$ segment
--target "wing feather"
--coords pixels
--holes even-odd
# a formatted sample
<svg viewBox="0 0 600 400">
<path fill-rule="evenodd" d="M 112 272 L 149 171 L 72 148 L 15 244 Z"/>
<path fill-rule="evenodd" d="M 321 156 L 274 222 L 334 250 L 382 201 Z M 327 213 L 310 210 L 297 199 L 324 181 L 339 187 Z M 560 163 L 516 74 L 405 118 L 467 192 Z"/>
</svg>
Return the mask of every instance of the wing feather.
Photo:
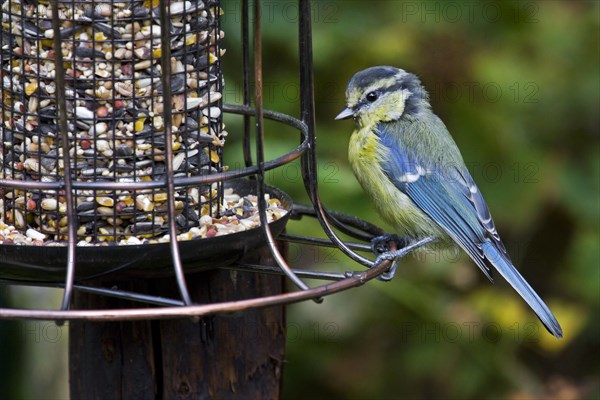
<svg viewBox="0 0 600 400">
<path fill-rule="evenodd" d="M 384 126 L 380 126 L 378 131 L 380 136 L 381 143 L 389 149 L 389 156 L 383 166 L 385 174 L 396 187 L 409 196 L 414 203 L 439 225 L 440 225 L 449 236 L 466 251 L 488 278 L 492 280 L 491 271 L 484 261 L 484 255 L 481 247 L 475 244 L 484 241 L 483 230 L 477 219 L 474 206 L 467 196 L 470 189 L 460 186 L 460 180 L 446 179 L 442 172 L 402 149 L 398 138 L 388 134 Z M 454 182 L 458 182 L 458 186 L 454 187 Z"/>
<path fill-rule="evenodd" d="M 562 329 L 554 316 L 546 305 L 514 267 L 499 236 L 488 208 L 480 192 L 466 168 L 462 163 L 450 165 L 436 165 L 406 150 L 400 138 L 388 130 L 385 125 L 379 125 L 377 131 L 381 144 L 387 148 L 388 157 L 383 162 L 382 166 L 387 177 L 400 191 L 404 193 L 426 214 L 434 221 L 467 253 L 490 280 L 492 280 L 490 264 L 506 279 L 536 313 L 547 329 L 556 337 L 562 337 Z"/>
</svg>

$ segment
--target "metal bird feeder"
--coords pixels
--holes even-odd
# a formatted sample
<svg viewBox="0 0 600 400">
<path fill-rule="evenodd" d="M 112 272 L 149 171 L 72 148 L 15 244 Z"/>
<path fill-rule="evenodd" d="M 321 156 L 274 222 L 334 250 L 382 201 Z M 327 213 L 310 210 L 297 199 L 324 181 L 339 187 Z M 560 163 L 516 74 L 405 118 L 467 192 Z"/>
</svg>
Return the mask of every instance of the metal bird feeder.
<svg viewBox="0 0 600 400">
<path fill-rule="evenodd" d="M 77 375 L 70 385 L 73 393 L 86 393 L 93 386 L 98 397 L 129 394 L 142 397 L 141 387 L 152 397 L 163 387 L 163 395 L 181 394 L 203 381 L 200 374 L 194 384 L 183 376 L 180 386 L 168 391 L 166 377 L 183 359 L 170 360 L 165 346 L 178 346 L 171 339 L 187 329 L 203 343 L 208 335 L 204 321 L 199 328 L 180 328 L 181 317 L 197 318 L 320 298 L 361 285 L 389 270 L 391 262 L 374 263 L 355 251 L 370 251 L 369 240 L 384 231 L 354 217 L 326 210 L 318 199 L 310 1 L 299 0 L 299 118 L 263 109 L 260 1 L 241 1 L 243 105 L 223 105 L 221 6 L 216 0 L 171 1 L 163 0 L 99 1 L 67 0 L 2 0 L 0 104 L 2 112 L 0 135 L 0 284 L 63 288 L 62 306 L 56 310 L 0 308 L 1 319 L 40 319 L 71 322 L 71 368 L 75 371 L 91 362 L 98 366 L 96 337 L 104 337 L 103 324 L 85 325 L 92 321 L 130 321 L 117 338 L 147 331 L 145 346 L 134 359 L 134 371 L 145 371 L 149 348 L 162 340 L 154 366 L 163 380 L 157 389 L 153 370 L 133 380 L 139 384 L 121 393 L 118 380 L 129 372 L 121 372 L 104 382 L 94 375 Z M 210 293 L 194 304 L 187 284 L 202 270 L 216 271 L 228 268 L 263 277 L 274 274 L 286 275 L 300 290 L 282 293 L 281 283 L 265 295 L 239 299 L 236 287 L 215 289 L 230 295 L 215 302 Z M 369 269 L 339 273 L 291 268 L 277 243 L 287 242 L 334 247 Z M 303 183 L 313 205 L 295 205 L 286 193 L 265 184 L 265 171 L 276 168 L 301 158 Z M 264 118 L 290 126 L 298 132 L 297 146 L 280 158 L 264 160 Z M 244 169 L 227 170 L 222 150 L 229 135 L 222 120 L 225 113 L 243 115 Z M 284 229 L 289 219 L 317 218 L 329 239 L 286 234 Z M 175 278 L 175 289 L 167 294 L 138 290 L 138 283 L 147 282 L 146 290 L 162 277 Z M 247 258 L 255 248 L 269 249 L 268 264 L 248 262 Z M 360 244 L 341 241 L 333 228 L 359 240 Z M 312 288 L 302 280 L 306 278 L 330 281 Z M 273 358 L 274 345 L 268 341 L 262 355 Z M 223 324 L 220 331 L 228 335 L 240 326 Z M 406 253 L 432 240 L 427 239 L 404 248 Z M 84 299 L 86 295 L 98 296 L 91 309 Z M 251 154 L 252 132 L 256 140 L 256 157 Z M 230 393 L 229 385 L 218 392 L 202 387 L 205 392 Z M 172 325 L 149 325 L 168 318 Z M 132 285 L 123 287 L 110 283 L 125 280 Z M 233 344 L 223 342 L 222 351 L 231 351 Z M 159 332 L 166 334 L 166 339 L 150 338 Z M 212 358 L 213 349 L 198 348 Z M 188 351 L 185 343 L 172 352 Z M 271 333 L 279 339 L 282 333 L 276 329 Z"/>
<path fill-rule="evenodd" d="M 0 309 L 0 318 L 71 320 L 131 320 L 206 315 L 313 299 L 363 284 L 385 272 L 390 266 L 389 260 L 376 265 L 355 251 L 371 251 L 367 242 L 383 230 L 356 218 L 325 210 L 319 199 L 317 181 L 310 1 L 299 0 L 299 78 L 301 91 L 300 118 L 262 109 L 262 56 L 260 2 L 241 4 L 244 105 L 223 105 L 221 8 L 218 1 L 82 1 L 2 0 L 2 15 L 0 165 L 0 281 L 7 284 L 64 287 L 62 310 Z M 285 274 L 300 291 L 234 302 L 193 305 L 186 284 L 186 273 L 205 268 L 232 268 L 247 271 Z M 337 248 L 369 269 L 343 273 L 298 270 L 290 267 L 276 245 L 276 239 Z M 166 298 L 85 283 L 88 279 L 102 277 L 151 277 L 175 275 L 180 298 Z M 285 193 L 264 184 L 264 173 L 301 157 L 303 181 L 313 206 L 294 205 Z M 288 153 L 274 160 L 264 160 L 264 117 L 297 129 L 300 143 Z M 225 170 L 222 151 L 227 135 L 222 116 L 227 113 L 243 115 L 244 169 Z M 79 290 L 163 307 L 120 310 L 70 310 L 72 292 Z M 317 217 L 329 239 L 320 239 L 282 233 L 288 218 Z M 277 266 L 237 264 L 243 255 L 259 246 L 268 246 Z M 303 281 L 304 277 L 337 281 L 311 288 Z M 335 232 L 334 227 L 364 242 L 344 243 Z M 250 152 L 252 121 L 256 129 L 256 162 Z M 255 93 L 250 92 L 251 78 L 255 83 Z M 246 222 L 246 214 L 255 211 L 255 215 Z M 406 252 L 425 243 L 408 246 Z"/>
</svg>

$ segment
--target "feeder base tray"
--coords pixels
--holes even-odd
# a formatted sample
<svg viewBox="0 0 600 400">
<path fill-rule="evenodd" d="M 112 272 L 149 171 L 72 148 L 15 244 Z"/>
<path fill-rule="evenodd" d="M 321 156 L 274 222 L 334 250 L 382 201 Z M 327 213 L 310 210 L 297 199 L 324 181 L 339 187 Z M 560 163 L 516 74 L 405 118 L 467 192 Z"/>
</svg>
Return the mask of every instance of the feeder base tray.
<svg viewBox="0 0 600 400">
<path fill-rule="evenodd" d="M 110 246 L 85 246 L 76 248 L 76 262 L 75 277 L 76 281 L 108 275 L 150 276 L 168 275 L 173 273 L 170 243 L 161 244 Z M 67 262 L 67 246 L 33 246 L 0 244 L 0 280 L 17 281 L 64 282 Z M 265 243 L 265 238 L 259 226 L 251 229 L 214 237 L 188 240 L 178 242 L 182 264 L 186 272 L 227 266 L 239 260 L 242 256 Z M 283 231 L 291 213 L 292 201 L 289 196 L 277 188 L 266 186 L 265 192 L 272 198 L 280 200 L 282 208 L 287 211 L 285 215 L 269 224 L 272 232 L 275 237 Z M 256 182 L 248 179 L 239 179 L 224 183 L 226 188 L 232 188 L 237 195 L 244 196 L 256 193 Z"/>
</svg>

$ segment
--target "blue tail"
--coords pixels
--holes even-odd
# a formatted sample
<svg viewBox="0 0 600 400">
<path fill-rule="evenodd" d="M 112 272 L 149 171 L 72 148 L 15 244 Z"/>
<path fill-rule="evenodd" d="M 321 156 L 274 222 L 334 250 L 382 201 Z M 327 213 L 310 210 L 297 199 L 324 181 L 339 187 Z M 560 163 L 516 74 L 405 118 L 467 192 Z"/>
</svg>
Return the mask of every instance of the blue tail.
<svg viewBox="0 0 600 400">
<path fill-rule="evenodd" d="M 535 312 L 548 331 L 557 338 L 561 338 L 563 334 L 562 329 L 554 316 L 547 306 L 515 268 L 507 257 L 500 252 L 492 242 L 486 242 L 481 245 L 485 256 L 496 269 L 512 286 Z"/>
</svg>

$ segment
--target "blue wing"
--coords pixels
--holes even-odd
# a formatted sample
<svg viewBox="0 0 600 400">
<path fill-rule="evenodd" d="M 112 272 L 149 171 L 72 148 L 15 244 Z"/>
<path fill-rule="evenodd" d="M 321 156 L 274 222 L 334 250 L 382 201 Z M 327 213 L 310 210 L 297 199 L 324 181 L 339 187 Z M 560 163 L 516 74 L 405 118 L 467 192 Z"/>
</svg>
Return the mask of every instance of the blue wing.
<svg viewBox="0 0 600 400">
<path fill-rule="evenodd" d="M 562 329 L 546 305 L 514 267 L 498 234 L 486 203 L 464 164 L 449 163 L 448 165 L 437 166 L 432 163 L 406 151 L 403 146 L 398 135 L 394 135 L 389 124 L 379 124 L 377 132 L 381 144 L 387 148 L 389 155 L 382 165 L 386 175 L 397 188 L 404 193 L 426 214 L 434 221 L 467 253 L 491 281 L 490 263 L 504 277 L 532 308 L 545 326 L 555 337 L 562 337 Z"/>
</svg>

